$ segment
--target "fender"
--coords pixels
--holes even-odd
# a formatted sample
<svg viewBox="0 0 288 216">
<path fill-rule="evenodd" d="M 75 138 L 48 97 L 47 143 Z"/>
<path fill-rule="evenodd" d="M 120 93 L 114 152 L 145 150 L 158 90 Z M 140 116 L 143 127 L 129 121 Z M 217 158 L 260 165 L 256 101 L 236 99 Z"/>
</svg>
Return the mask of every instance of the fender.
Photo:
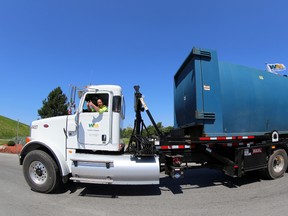
<svg viewBox="0 0 288 216">
<path fill-rule="evenodd" d="M 61 176 L 66 176 L 70 174 L 70 171 L 65 159 L 64 155 L 56 148 L 52 145 L 49 146 L 49 145 L 38 140 L 33 140 L 24 145 L 22 150 L 19 156 L 19 162 L 21 166 L 23 163 L 23 161 L 26 155 L 30 152 L 37 149 L 40 149 L 46 152 L 52 156 L 57 164 L 60 170 L 61 174 Z"/>
</svg>

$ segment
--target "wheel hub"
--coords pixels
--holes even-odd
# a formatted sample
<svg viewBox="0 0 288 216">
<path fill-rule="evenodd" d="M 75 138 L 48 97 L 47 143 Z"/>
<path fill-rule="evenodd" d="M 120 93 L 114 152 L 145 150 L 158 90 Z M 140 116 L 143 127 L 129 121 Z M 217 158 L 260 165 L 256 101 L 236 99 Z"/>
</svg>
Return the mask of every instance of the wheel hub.
<svg viewBox="0 0 288 216">
<path fill-rule="evenodd" d="M 29 169 L 29 175 L 32 181 L 36 184 L 44 184 L 46 181 L 48 177 L 47 174 L 47 170 L 43 163 L 39 161 L 34 161 L 30 164 Z"/>
<path fill-rule="evenodd" d="M 278 155 L 279 156 L 275 157 L 274 161 L 273 166 L 275 172 L 281 172 L 283 170 L 284 166 L 284 158 Z"/>
<path fill-rule="evenodd" d="M 37 170 L 36 168 L 36 173 L 38 176 L 42 176 L 42 171 L 39 167 Z"/>
</svg>

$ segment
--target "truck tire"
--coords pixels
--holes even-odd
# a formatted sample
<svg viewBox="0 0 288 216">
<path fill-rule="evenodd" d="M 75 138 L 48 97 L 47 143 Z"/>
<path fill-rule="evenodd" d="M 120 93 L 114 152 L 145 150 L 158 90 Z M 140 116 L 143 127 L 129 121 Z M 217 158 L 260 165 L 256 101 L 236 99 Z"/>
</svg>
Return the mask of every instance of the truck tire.
<svg viewBox="0 0 288 216">
<path fill-rule="evenodd" d="M 275 179 L 283 176 L 286 171 L 288 163 L 287 162 L 287 154 L 285 150 L 283 149 L 279 149 L 275 151 L 274 151 L 272 155 L 269 158 L 267 166 L 266 173 L 267 177 L 271 179 Z"/>
<path fill-rule="evenodd" d="M 26 181 L 33 191 L 44 193 L 49 193 L 55 190 L 59 186 L 60 182 L 60 178 L 59 169 L 55 161 L 46 152 L 39 150 L 35 150 L 28 153 L 23 162 L 23 170 L 24 176 Z"/>
</svg>

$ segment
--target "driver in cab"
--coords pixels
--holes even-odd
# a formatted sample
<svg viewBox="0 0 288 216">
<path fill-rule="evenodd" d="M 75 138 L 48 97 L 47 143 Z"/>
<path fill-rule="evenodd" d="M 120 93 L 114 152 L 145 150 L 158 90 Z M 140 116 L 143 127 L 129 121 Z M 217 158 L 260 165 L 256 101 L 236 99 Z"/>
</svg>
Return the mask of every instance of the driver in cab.
<svg viewBox="0 0 288 216">
<path fill-rule="evenodd" d="M 97 105 L 94 104 L 91 100 L 87 103 L 87 107 L 89 111 L 94 112 L 99 112 L 101 115 L 103 112 L 107 112 L 108 110 L 107 106 L 104 105 L 102 100 L 100 99 L 97 100 Z"/>
</svg>

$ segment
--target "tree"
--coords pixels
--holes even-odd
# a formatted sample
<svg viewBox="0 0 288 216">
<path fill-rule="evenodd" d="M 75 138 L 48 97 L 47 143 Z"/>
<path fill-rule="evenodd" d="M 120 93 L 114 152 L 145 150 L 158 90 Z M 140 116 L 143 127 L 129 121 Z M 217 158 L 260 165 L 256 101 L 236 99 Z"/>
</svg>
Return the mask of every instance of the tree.
<svg viewBox="0 0 288 216">
<path fill-rule="evenodd" d="M 165 135 L 166 132 L 166 134 L 170 133 L 173 129 L 173 127 L 171 126 L 166 126 L 168 127 L 164 127 L 162 131 Z"/>
<path fill-rule="evenodd" d="M 148 125 L 146 128 L 148 129 L 143 131 L 143 136 L 156 136 L 158 135 L 156 130 L 153 125 Z M 173 128 L 172 126 L 164 127 L 162 124 L 162 122 L 159 122 L 156 124 L 158 128 L 162 133 L 166 134 L 170 132 Z"/>
<path fill-rule="evenodd" d="M 130 138 L 132 134 L 133 130 L 134 129 L 130 127 L 126 127 L 128 128 L 123 128 L 125 129 L 121 130 L 121 136 L 124 138 Z"/>
<path fill-rule="evenodd" d="M 38 114 L 41 118 L 45 118 L 57 116 L 66 115 L 68 114 L 68 110 L 67 97 L 62 91 L 60 87 L 58 87 L 48 94 L 47 100 L 46 98 L 42 101 L 43 105 L 41 109 L 38 110 Z"/>
</svg>

